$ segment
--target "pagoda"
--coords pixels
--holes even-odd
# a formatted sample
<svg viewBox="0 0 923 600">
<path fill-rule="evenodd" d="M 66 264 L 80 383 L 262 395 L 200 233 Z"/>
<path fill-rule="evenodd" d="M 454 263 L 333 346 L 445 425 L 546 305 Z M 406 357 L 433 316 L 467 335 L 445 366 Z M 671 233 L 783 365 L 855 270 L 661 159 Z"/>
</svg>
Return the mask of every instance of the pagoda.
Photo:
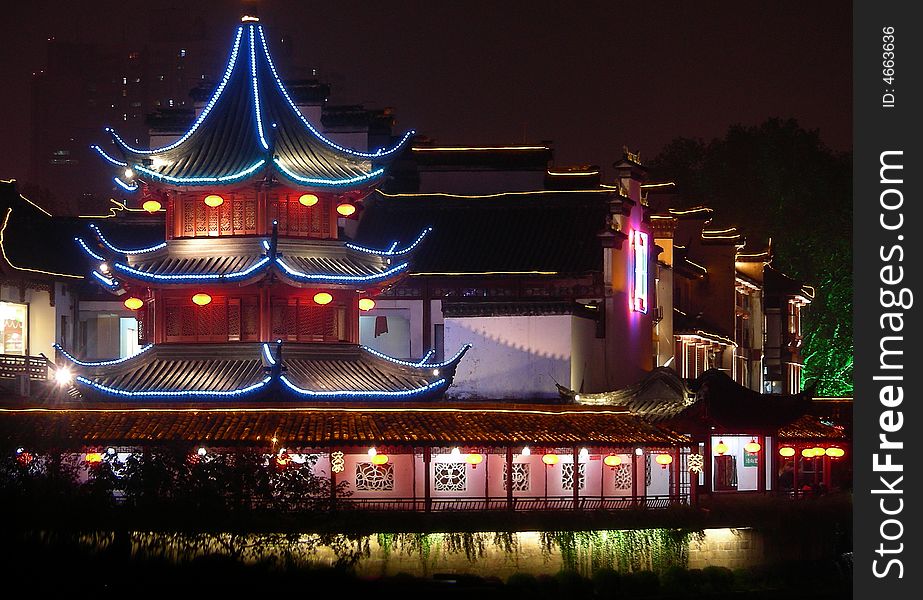
<svg viewBox="0 0 923 600">
<path fill-rule="evenodd" d="M 450 384 L 467 346 L 446 362 L 432 362 L 433 351 L 414 361 L 387 356 L 359 345 L 359 313 L 373 308 L 375 295 L 407 273 L 415 251 L 427 238 L 429 227 L 415 238 L 372 249 L 342 239 L 337 220 L 355 218 L 362 201 L 384 177 L 390 161 L 401 152 L 414 132 L 408 132 L 394 146 L 371 152 L 349 149 L 325 137 L 299 110 L 275 68 L 259 18 L 245 15 L 237 28 L 225 73 L 202 111 L 185 134 L 162 148 L 142 149 L 131 146 L 110 128 L 114 149 L 93 148 L 116 169 L 116 184 L 139 195 L 144 210 L 165 215 L 165 241 L 148 247 L 129 248 L 116 244 L 94 223 L 86 236 L 74 240 L 92 261 L 91 278 L 103 288 L 123 298 L 126 307 L 137 312 L 140 352 L 128 358 L 88 363 L 57 349 L 74 374 L 74 390 L 94 400 L 354 400 L 430 400 L 439 398 Z"/>
</svg>

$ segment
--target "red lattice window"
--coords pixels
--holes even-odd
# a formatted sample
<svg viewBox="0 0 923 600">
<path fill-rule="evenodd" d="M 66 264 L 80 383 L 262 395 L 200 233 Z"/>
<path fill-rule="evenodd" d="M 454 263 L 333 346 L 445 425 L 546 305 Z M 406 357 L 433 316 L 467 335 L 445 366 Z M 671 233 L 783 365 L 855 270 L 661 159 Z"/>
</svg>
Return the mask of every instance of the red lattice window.
<svg viewBox="0 0 923 600">
<path fill-rule="evenodd" d="M 257 200 L 255 196 L 223 195 L 224 201 L 220 206 L 210 207 L 205 204 L 203 193 L 178 198 L 174 205 L 177 213 L 174 217 L 175 237 L 192 237 L 257 234 Z"/>
<path fill-rule="evenodd" d="M 315 304 L 311 298 L 272 298 L 271 303 L 272 307 L 271 314 L 272 338 L 304 342 L 326 342 L 345 341 L 347 334 L 345 323 L 345 307 L 334 303 L 322 306 Z"/>
<path fill-rule="evenodd" d="M 207 342 L 258 341 L 258 303 L 255 297 L 234 298 L 214 297 L 208 305 L 198 306 L 192 303 L 190 298 L 169 298 L 165 300 L 164 316 L 165 322 L 164 332 L 166 342 Z"/>
<path fill-rule="evenodd" d="M 319 198 L 317 203 L 310 207 L 300 204 L 298 195 L 284 195 L 278 198 L 271 199 L 269 203 L 269 213 L 270 221 L 277 221 L 280 235 L 295 237 L 306 237 L 326 239 L 335 236 L 331 229 L 331 200 L 326 198 Z"/>
</svg>

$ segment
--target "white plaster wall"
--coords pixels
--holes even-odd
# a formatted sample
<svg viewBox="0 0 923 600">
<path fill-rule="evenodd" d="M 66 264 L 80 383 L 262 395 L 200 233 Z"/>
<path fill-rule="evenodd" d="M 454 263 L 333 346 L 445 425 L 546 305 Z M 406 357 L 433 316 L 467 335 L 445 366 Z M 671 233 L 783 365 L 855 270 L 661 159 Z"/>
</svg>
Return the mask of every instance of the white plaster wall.
<svg viewBox="0 0 923 600">
<path fill-rule="evenodd" d="M 572 384 L 572 388 L 579 392 L 592 393 L 607 391 L 606 380 L 605 347 L 605 338 L 596 338 L 597 322 L 591 319 L 572 316 L 572 354 L 570 380 Z"/>
<path fill-rule="evenodd" d="M 542 473 L 542 464 L 539 456 L 514 454 L 513 459 L 514 464 L 524 463 L 529 465 L 529 478 L 530 486 L 528 490 L 516 491 L 512 492 L 514 497 L 530 497 L 539 496 L 543 494 Z M 504 487 L 503 474 L 506 460 L 505 451 L 504 453 L 489 455 L 490 496 L 494 498 L 505 498 L 507 493 Z"/>
<path fill-rule="evenodd" d="M 21 301 L 20 292 L 18 286 L 1 286 L 0 291 L 0 300 L 8 302 L 28 305 L 28 330 L 26 334 L 25 347 L 29 355 L 36 356 L 41 352 L 51 359 L 55 358 L 53 346 L 56 341 L 56 329 L 58 321 L 56 307 L 50 306 L 50 297 L 48 292 L 26 288 L 24 302 Z"/>
<path fill-rule="evenodd" d="M 462 452 L 461 456 L 454 456 L 447 454 L 435 454 L 431 455 L 430 474 L 432 485 L 431 498 L 485 498 L 487 493 L 486 482 L 486 476 L 488 469 L 484 468 L 483 462 L 475 467 L 465 461 L 466 453 Z M 465 491 L 436 491 L 435 467 L 436 463 L 461 463 L 465 464 L 467 483 Z M 502 470 L 491 475 L 498 475 L 502 474 Z M 417 489 L 421 490 L 420 497 L 423 489 L 422 485 Z"/>
<path fill-rule="evenodd" d="M 603 465 L 601 472 L 601 476 L 603 485 L 603 494 L 607 497 L 628 496 L 632 496 L 632 489 L 625 490 L 616 488 L 615 483 L 615 474 L 617 467 L 608 467 Z M 630 454 L 626 453 L 615 452 L 615 454 L 620 457 L 622 465 L 630 465 L 632 458 Z M 602 458 L 609 454 L 607 452 Z"/>
<path fill-rule="evenodd" d="M 670 494 L 670 472 L 674 465 L 670 465 L 663 467 L 657 463 L 655 459 L 658 453 L 654 453 L 651 457 L 651 482 L 647 489 L 646 494 L 651 496 L 666 495 Z"/>
<path fill-rule="evenodd" d="M 572 328 L 572 317 L 568 315 L 546 316 L 474 317 L 445 318 L 445 345 L 448 353 L 468 342 L 472 347 L 459 365 L 454 382 L 447 392 L 447 396 L 453 398 L 515 399 L 558 397 L 554 381 L 570 387 Z"/>
<path fill-rule="evenodd" d="M 357 490 L 355 482 L 356 478 L 356 463 L 370 463 L 370 458 L 367 454 L 348 454 L 344 456 L 345 470 L 336 477 L 338 482 L 348 482 L 349 489 L 352 493 L 351 498 L 413 498 L 414 475 L 413 454 L 388 454 L 389 462 L 393 467 L 394 473 L 394 486 L 392 491 L 377 491 Z"/>
<path fill-rule="evenodd" d="M 377 299 L 375 308 L 370 311 L 364 312 L 360 316 L 398 316 L 409 320 L 409 355 L 393 355 L 398 358 L 415 358 L 422 357 L 429 348 L 423 348 L 423 300 L 399 300 Z M 374 330 L 369 334 L 360 327 L 360 343 L 374 347 L 369 338 L 374 336 Z M 441 319 L 441 310 L 439 314 Z"/>
</svg>

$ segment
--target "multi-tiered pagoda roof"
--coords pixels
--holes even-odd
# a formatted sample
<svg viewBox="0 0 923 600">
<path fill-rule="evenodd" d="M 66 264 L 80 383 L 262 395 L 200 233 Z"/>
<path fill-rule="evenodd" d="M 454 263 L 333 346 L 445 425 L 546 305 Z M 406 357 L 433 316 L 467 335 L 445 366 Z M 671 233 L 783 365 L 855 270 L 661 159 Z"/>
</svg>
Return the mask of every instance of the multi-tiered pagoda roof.
<svg viewBox="0 0 923 600">
<path fill-rule="evenodd" d="M 112 129 L 112 147 L 95 149 L 118 170 L 114 180 L 126 190 L 139 192 L 144 209 L 164 215 L 165 241 L 145 247 L 127 247 L 109 240 L 122 239 L 117 232 L 94 225 L 74 240 L 91 261 L 90 278 L 138 313 L 141 352 L 125 359 L 85 362 L 59 348 L 59 367 L 75 371 L 74 393 L 94 400 L 145 401 L 246 401 L 429 400 L 440 397 L 450 383 L 466 348 L 447 361 L 433 361 L 433 351 L 415 359 L 395 358 L 359 345 L 359 312 L 375 304 L 372 297 L 407 273 L 415 251 L 428 240 L 429 228 L 380 248 L 364 247 L 343 238 L 337 220 L 351 216 L 413 133 L 404 134 L 393 146 L 372 151 L 350 149 L 324 136 L 299 110 L 283 84 L 270 55 L 263 29 L 255 18 L 245 17 L 236 34 L 223 78 L 189 130 L 163 148 L 133 148 Z"/>
<path fill-rule="evenodd" d="M 347 148 L 327 138 L 303 116 L 286 89 L 272 60 L 261 24 L 251 23 L 238 27 L 225 72 L 213 95 L 188 131 L 175 141 L 160 148 L 142 149 L 131 146 L 112 129 L 107 129 L 116 145 L 113 153 L 95 147 L 104 158 L 120 169 L 118 178 L 126 188 L 133 188 L 135 177 L 142 182 L 184 187 L 227 185 L 263 180 L 279 179 L 296 186 L 317 189 L 354 189 L 370 186 L 384 176 L 386 166 L 406 144 L 414 132 L 408 132 L 391 147 L 368 152 Z M 131 171 L 128 182 L 124 176 L 126 170 Z"/>
</svg>

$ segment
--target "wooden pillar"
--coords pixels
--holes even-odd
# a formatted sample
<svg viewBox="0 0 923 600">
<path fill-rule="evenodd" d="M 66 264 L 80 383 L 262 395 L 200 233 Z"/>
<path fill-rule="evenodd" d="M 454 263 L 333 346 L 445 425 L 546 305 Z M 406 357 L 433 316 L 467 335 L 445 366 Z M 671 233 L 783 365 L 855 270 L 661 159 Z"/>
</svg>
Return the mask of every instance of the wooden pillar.
<svg viewBox="0 0 923 600">
<path fill-rule="evenodd" d="M 431 448 L 427 446 L 423 450 L 424 476 L 424 512 L 428 513 L 431 512 L 432 505 L 431 492 Z"/>
<path fill-rule="evenodd" d="M 412 478 L 412 499 L 413 510 L 416 511 L 417 509 L 417 481 L 416 452 L 414 447 L 409 448 L 411 452 Z"/>
<path fill-rule="evenodd" d="M 345 319 L 348 332 L 345 337 L 352 344 L 360 344 L 360 329 L 359 324 L 361 312 L 358 307 L 358 303 L 361 296 L 357 293 L 349 292 L 345 295 L 352 300 L 347 300 L 347 304 L 345 308 Z"/>
<path fill-rule="evenodd" d="M 272 225 L 269 218 L 268 201 L 268 193 L 261 190 L 257 187 L 255 192 L 257 212 L 256 219 L 256 234 L 260 236 L 268 235 L 272 230 Z M 243 194 L 240 201 L 244 200 Z"/>
<path fill-rule="evenodd" d="M 259 299 L 258 303 L 259 315 L 259 340 L 262 342 L 272 342 L 272 326 L 272 322 L 270 300 L 270 288 L 262 285 L 259 289 Z"/>
<path fill-rule="evenodd" d="M 158 289 L 152 289 L 153 305 L 149 304 L 146 308 L 146 316 L 149 322 L 144 325 L 151 334 L 149 341 L 157 344 L 165 342 L 166 305 L 162 290 Z"/>
<path fill-rule="evenodd" d="M 423 277 L 422 288 L 422 300 L 423 304 L 422 311 L 422 346 L 421 353 L 425 354 L 429 349 L 433 348 L 433 341 L 431 305 L 430 288 L 428 282 Z"/>
<path fill-rule="evenodd" d="M 771 489 L 774 494 L 779 490 L 779 464 L 778 443 L 776 435 L 772 435 L 769 439 L 767 460 L 768 458 L 770 465 L 770 476 L 769 481 L 771 485 Z"/>
<path fill-rule="evenodd" d="M 639 504 L 638 467 L 639 457 L 634 448 L 631 450 L 632 480 L 632 504 L 637 508 Z"/>
<path fill-rule="evenodd" d="M 512 446 L 507 446 L 505 455 L 506 467 L 505 485 L 506 489 L 507 507 L 510 511 L 514 510 L 513 485 L 512 486 L 513 474 L 513 450 Z"/>
<path fill-rule="evenodd" d="M 328 458 L 330 465 L 330 511 L 334 513 L 337 509 L 337 475 L 333 470 L 332 465 L 333 463 L 332 452 L 328 452 Z"/>
<path fill-rule="evenodd" d="M 792 445 L 796 453 L 792 456 L 793 466 L 793 498 L 798 498 L 800 490 L 799 479 L 799 471 L 800 451 L 797 445 Z"/>
<path fill-rule="evenodd" d="M 831 472 L 832 463 L 830 457 L 825 456 L 821 459 L 823 463 L 823 483 L 825 490 L 829 492 L 832 486 L 832 470 Z"/>
<path fill-rule="evenodd" d="M 768 450 L 765 446 L 765 436 L 760 436 L 758 439 L 761 446 L 760 450 L 757 454 L 757 466 L 758 470 L 757 487 L 758 492 L 762 493 L 766 493 L 766 454 Z"/>
<path fill-rule="evenodd" d="M 604 452 L 605 449 L 601 449 L 600 456 L 600 509 L 604 509 L 605 493 L 605 472 L 606 474 L 605 456 L 608 455 L 608 452 Z"/>
<path fill-rule="evenodd" d="M 484 472 L 485 478 L 484 494 L 485 496 L 485 509 L 489 509 L 490 497 L 490 493 L 489 486 L 490 482 L 489 477 L 489 466 L 490 458 L 489 447 L 484 453 L 484 461 L 483 461 L 485 473 Z"/>
<path fill-rule="evenodd" d="M 672 451 L 672 468 L 671 472 L 673 477 L 673 484 L 671 492 L 672 497 L 671 503 L 680 503 L 681 485 L 681 476 L 682 474 L 680 462 L 681 452 L 679 446 Z"/>
<path fill-rule="evenodd" d="M 713 456 L 711 441 L 711 434 L 706 433 L 704 444 L 703 460 L 704 476 L 704 488 L 707 494 L 712 490 Z"/>
<path fill-rule="evenodd" d="M 579 491 L 581 479 L 580 477 L 579 460 L 579 448 L 575 445 L 572 450 L 573 462 L 573 475 L 572 479 L 573 485 L 573 510 L 577 511 L 580 507 L 580 502 Z"/>
</svg>

